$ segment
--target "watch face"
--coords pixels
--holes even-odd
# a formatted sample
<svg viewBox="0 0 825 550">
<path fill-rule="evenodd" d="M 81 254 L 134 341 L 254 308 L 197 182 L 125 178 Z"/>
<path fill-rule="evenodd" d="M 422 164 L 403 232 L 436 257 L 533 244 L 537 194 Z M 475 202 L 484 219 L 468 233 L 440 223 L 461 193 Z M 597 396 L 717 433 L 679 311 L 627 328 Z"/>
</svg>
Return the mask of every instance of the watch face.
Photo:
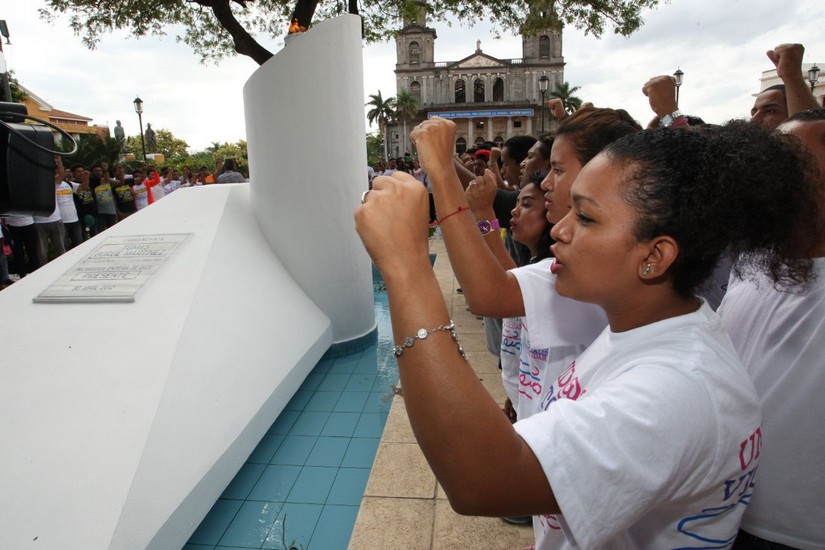
<svg viewBox="0 0 825 550">
<path fill-rule="evenodd" d="M 482 235 L 487 235 L 492 231 L 493 227 L 490 221 L 486 220 L 480 220 L 477 222 L 477 226 Z"/>
</svg>

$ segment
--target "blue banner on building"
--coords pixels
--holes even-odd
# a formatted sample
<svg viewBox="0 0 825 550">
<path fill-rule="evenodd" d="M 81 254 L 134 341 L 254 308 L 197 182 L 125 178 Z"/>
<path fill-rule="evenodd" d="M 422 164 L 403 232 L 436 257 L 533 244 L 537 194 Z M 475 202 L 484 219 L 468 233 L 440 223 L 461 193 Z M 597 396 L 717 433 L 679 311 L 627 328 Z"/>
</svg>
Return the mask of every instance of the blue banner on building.
<svg viewBox="0 0 825 550">
<path fill-rule="evenodd" d="M 432 112 L 428 113 L 428 119 L 437 116 L 447 119 L 481 118 L 496 117 L 532 117 L 535 113 L 534 109 L 511 109 L 509 110 L 484 110 L 462 111 L 436 112 Z"/>
</svg>

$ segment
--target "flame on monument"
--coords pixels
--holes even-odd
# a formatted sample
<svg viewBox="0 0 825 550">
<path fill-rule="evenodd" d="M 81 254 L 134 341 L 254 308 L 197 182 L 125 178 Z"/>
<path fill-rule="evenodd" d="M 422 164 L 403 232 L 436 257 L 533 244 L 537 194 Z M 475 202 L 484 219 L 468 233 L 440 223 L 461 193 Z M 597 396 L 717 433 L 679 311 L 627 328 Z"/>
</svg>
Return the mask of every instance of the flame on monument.
<svg viewBox="0 0 825 550">
<path fill-rule="evenodd" d="M 300 25 L 296 17 L 289 26 L 288 34 L 292 34 L 299 33 L 307 31 L 307 27 Z"/>
</svg>

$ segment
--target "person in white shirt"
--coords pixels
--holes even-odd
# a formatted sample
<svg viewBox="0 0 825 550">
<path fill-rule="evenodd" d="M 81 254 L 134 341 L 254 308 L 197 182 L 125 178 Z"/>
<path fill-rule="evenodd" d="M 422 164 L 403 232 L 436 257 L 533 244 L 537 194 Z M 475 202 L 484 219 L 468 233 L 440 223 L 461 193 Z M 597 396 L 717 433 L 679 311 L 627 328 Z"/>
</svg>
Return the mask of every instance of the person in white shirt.
<svg viewBox="0 0 825 550">
<path fill-rule="evenodd" d="M 719 312 L 734 345 L 756 386 L 762 405 L 764 444 L 761 448 L 759 478 L 734 548 L 738 550 L 798 548 L 808 550 L 825 550 L 825 472 L 817 459 L 825 454 L 825 360 L 825 226 L 825 218 L 811 213 L 805 218 L 818 242 L 806 255 L 812 260 L 817 279 L 800 289 L 776 288 L 767 276 L 754 281 L 732 276 Z M 822 194 L 825 189 L 825 109 L 796 113 L 779 126 L 779 130 L 799 138 L 817 161 L 819 193 L 810 196 L 811 205 L 822 206 Z"/>
<path fill-rule="evenodd" d="M 550 267 L 557 294 L 596 305 L 605 311 L 609 325 L 589 348 L 555 379 L 542 398 L 541 412 L 512 425 L 484 389 L 465 357 L 428 258 L 426 190 L 408 174 L 377 178 L 355 215 L 356 228 L 387 286 L 398 363 L 407 411 L 420 447 L 455 510 L 461 514 L 504 516 L 533 514 L 537 548 L 665 548 L 731 545 L 754 484 L 761 442 L 758 396 L 715 312 L 694 294 L 725 251 L 736 251 L 734 270 L 747 259 L 756 266 L 773 266 L 772 278 L 780 282 L 809 279 L 812 266 L 799 255 L 807 246 L 804 216 L 810 212 L 812 186 L 797 163 L 795 148 L 784 137 L 740 121 L 716 128 L 693 131 L 662 129 L 631 134 L 614 142 L 583 167 L 571 188 L 572 208 L 552 229 L 554 261 Z M 456 126 L 450 121 L 434 117 L 418 126 L 411 135 L 435 189 L 461 187 L 451 161 Z M 478 229 L 461 198 L 440 213 L 441 224 L 451 224 L 468 240 L 478 238 Z"/>
<path fill-rule="evenodd" d="M 66 237 L 59 205 L 56 199 L 54 210 L 49 216 L 33 216 L 34 223 L 38 236 L 39 256 L 44 264 L 48 262 L 49 244 L 54 253 L 55 257 L 62 255 L 65 251 L 65 243 Z M 57 199 L 57 189 L 64 183 L 65 171 L 59 156 L 55 156 L 55 167 L 54 176 L 56 197 Z"/>
</svg>

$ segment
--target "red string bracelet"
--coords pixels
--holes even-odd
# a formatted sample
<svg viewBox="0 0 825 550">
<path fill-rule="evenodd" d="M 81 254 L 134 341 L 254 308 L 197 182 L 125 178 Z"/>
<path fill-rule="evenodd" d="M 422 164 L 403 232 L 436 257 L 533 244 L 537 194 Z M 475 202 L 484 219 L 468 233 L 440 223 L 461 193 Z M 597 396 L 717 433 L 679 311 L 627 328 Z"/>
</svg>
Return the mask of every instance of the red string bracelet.
<svg viewBox="0 0 825 550">
<path fill-rule="evenodd" d="M 463 211 L 470 210 L 470 206 L 459 206 L 457 210 L 429 224 L 429 227 L 435 227 L 443 223 L 446 219 Z"/>
</svg>

